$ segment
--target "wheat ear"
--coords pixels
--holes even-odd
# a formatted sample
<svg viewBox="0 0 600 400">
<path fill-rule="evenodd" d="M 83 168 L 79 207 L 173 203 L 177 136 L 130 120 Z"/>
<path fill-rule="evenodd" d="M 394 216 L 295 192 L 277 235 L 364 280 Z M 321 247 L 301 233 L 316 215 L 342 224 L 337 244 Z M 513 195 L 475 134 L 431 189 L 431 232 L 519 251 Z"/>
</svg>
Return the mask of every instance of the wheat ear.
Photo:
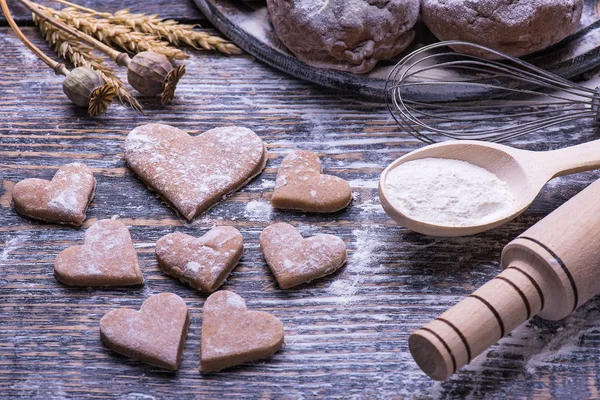
<svg viewBox="0 0 600 400">
<path fill-rule="evenodd" d="M 115 12 L 109 20 L 116 24 L 126 25 L 130 26 L 137 31 L 154 35 L 175 45 L 179 46 L 183 43 L 195 48 L 203 48 L 209 50 L 217 50 L 227 54 L 242 54 L 241 49 L 232 43 L 220 37 L 211 35 L 207 32 L 196 30 L 197 25 L 180 24 L 173 20 L 161 20 L 156 14 L 150 15 L 139 13 L 132 13 L 127 9 Z"/>
<path fill-rule="evenodd" d="M 134 54 L 144 51 L 152 51 L 156 53 L 164 55 L 171 60 L 181 60 L 189 58 L 189 55 L 181 50 L 171 46 L 165 41 L 159 39 L 153 35 L 136 31 L 129 26 L 112 24 L 109 20 L 102 18 L 97 18 L 92 14 L 85 12 L 81 12 L 71 7 L 58 10 L 46 7 L 39 6 L 44 10 L 65 23 L 83 32 L 112 47 L 117 47 Z"/>
<path fill-rule="evenodd" d="M 138 32 L 153 35 L 170 43 L 178 47 L 182 42 L 194 48 L 203 48 L 207 50 L 217 50 L 227 54 L 241 54 L 242 50 L 234 44 L 221 37 L 212 35 L 206 32 L 194 29 L 199 25 L 180 24 L 173 20 L 161 20 L 157 14 L 150 15 L 139 13 L 131 13 L 129 9 L 119 10 L 113 14 L 106 12 L 101 12 L 75 4 L 65 0 L 55 0 L 58 2 L 69 6 L 83 12 L 104 18 L 114 24 L 122 26 L 128 26 Z"/>
</svg>

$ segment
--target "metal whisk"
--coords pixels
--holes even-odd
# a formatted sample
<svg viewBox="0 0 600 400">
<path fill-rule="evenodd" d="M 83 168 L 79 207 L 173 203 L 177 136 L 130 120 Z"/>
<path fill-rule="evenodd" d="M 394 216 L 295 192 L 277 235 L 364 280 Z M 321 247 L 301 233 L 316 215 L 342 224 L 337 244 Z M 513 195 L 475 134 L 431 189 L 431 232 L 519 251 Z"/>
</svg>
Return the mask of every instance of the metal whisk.
<svg viewBox="0 0 600 400">
<path fill-rule="evenodd" d="M 405 130 L 426 143 L 434 143 L 446 138 L 480 140 L 500 142 L 553 126 L 584 118 L 590 118 L 600 121 L 600 88 L 592 89 L 581 86 L 516 58 L 480 45 L 458 41 L 446 41 L 424 47 L 408 55 L 393 68 L 388 77 L 385 90 L 388 108 L 400 126 Z M 473 47 L 490 54 L 496 61 L 453 52 L 447 46 Z"/>
</svg>

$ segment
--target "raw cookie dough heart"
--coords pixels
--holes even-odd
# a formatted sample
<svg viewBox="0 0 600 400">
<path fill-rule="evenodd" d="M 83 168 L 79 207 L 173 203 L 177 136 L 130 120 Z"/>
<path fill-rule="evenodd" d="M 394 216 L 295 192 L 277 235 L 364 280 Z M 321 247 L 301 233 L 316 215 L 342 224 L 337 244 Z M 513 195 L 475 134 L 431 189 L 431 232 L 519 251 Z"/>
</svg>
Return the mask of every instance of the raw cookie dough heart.
<svg viewBox="0 0 600 400">
<path fill-rule="evenodd" d="M 173 276 L 203 292 L 212 292 L 222 285 L 232 270 L 238 264 L 243 252 L 243 238 L 240 232 L 232 227 L 223 226 L 214 228 L 199 238 L 181 233 L 168 234 L 159 239 L 156 244 L 156 254 L 159 266 L 165 273 Z"/>
<path fill-rule="evenodd" d="M 266 358 L 278 351 L 283 344 L 284 334 L 283 326 L 279 319 L 265 312 L 248 311 L 244 300 L 235 293 L 228 291 L 218 291 L 207 298 L 202 310 L 201 361 L 200 370 L 204 372 L 218 371 L 225 368 L 241 364 L 245 362 Z"/>
<path fill-rule="evenodd" d="M 113 310 L 104 315 L 100 321 L 100 333 L 103 343 L 108 347 L 116 352 L 152 365 L 175 371 L 180 365 L 189 325 L 189 315 L 187 307 L 183 299 L 175 294 L 171 293 L 161 293 L 150 297 L 143 303 L 139 311 L 131 309 L 121 309 Z"/>
<path fill-rule="evenodd" d="M 137 255 L 128 228 L 118 220 L 98 220 L 86 231 L 83 246 L 75 246 L 65 249 L 57 256 L 54 266 L 54 272 L 57 279 L 66 284 L 76 286 L 115 286 L 138 285 L 144 282 L 143 276 L 138 264 Z"/>
<path fill-rule="evenodd" d="M 301 235 L 292 225 L 285 223 L 276 223 L 266 228 L 260 235 L 260 244 L 266 261 L 273 273 L 280 287 L 285 289 L 305 283 L 332 273 L 341 267 L 346 262 L 346 246 L 341 238 L 331 235 L 321 234 L 305 239 Z"/>
<path fill-rule="evenodd" d="M 240 188 L 262 171 L 266 164 L 268 153 L 262 140 L 250 129 L 233 126 L 212 129 L 194 137 L 179 129 L 168 125 L 154 123 L 140 126 L 132 130 L 127 137 L 125 145 L 125 159 L 134 172 L 149 186 L 156 191 L 188 220 L 192 220 L 228 194 Z"/>
<path fill-rule="evenodd" d="M 350 185 L 344 180 L 336 176 L 321 174 L 322 168 L 321 163 L 317 156 L 311 151 L 295 151 L 284 158 L 278 171 L 275 188 L 271 201 L 274 207 L 284 209 L 294 209 L 309 212 L 334 212 L 343 209 L 350 203 L 352 196 Z"/>
<path fill-rule="evenodd" d="M 96 182 L 91 170 L 85 165 L 81 163 L 72 163 L 60 167 L 51 181 L 34 178 L 22 180 L 15 185 L 12 191 L 13 200 L 16 211 L 25 216 L 50 222 L 80 226 L 86 218 L 86 212 L 89 204 L 93 199 Z"/>
</svg>

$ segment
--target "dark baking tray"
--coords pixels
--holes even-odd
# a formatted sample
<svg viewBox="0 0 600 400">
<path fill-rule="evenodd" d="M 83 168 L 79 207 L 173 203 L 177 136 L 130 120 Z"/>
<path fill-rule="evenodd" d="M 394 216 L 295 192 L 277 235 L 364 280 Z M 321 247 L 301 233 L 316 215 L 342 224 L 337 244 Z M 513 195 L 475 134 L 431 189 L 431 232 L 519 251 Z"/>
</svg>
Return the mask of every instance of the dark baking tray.
<svg viewBox="0 0 600 400">
<path fill-rule="evenodd" d="M 417 37 L 411 46 L 394 59 L 380 62 L 371 73 L 360 75 L 309 66 L 292 55 L 278 39 L 269 20 L 265 2 L 259 1 L 221 0 L 193 0 L 210 22 L 226 36 L 248 53 L 269 65 L 298 78 L 313 82 L 323 86 L 340 89 L 384 101 L 385 81 L 390 70 L 397 61 L 413 50 L 436 41 L 435 37 L 421 24 L 416 25 Z M 580 26 L 577 32 L 556 45 L 524 58 L 547 70 L 567 78 L 573 78 L 600 65 L 600 3 L 596 0 L 586 0 Z"/>
</svg>

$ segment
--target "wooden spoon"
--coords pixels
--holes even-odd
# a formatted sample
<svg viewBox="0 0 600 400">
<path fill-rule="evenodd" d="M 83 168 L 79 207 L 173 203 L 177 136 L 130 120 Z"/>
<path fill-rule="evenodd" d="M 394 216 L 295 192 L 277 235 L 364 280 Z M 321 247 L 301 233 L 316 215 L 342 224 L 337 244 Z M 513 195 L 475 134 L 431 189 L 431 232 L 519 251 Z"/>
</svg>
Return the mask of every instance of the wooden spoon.
<svg viewBox="0 0 600 400">
<path fill-rule="evenodd" d="M 600 168 L 600 139 L 590 142 L 562 149 L 542 152 L 536 152 L 517 149 L 496 143 L 464 140 L 433 144 L 407 154 L 392 163 L 382 172 L 379 183 L 379 196 L 383 207 L 388 215 L 402 226 L 420 233 L 435 236 L 459 236 L 476 234 L 499 226 L 513 219 L 525 211 L 548 181 L 555 177 Z M 388 200 L 389 196 L 386 192 L 385 183 L 387 174 L 402 163 L 423 158 L 441 158 L 463 160 L 492 172 L 507 183 L 515 199 L 511 207 L 492 221 L 487 221 L 483 224 L 468 226 L 450 226 L 438 225 L 417 220 L 405 215 Z"/>
</svg>

